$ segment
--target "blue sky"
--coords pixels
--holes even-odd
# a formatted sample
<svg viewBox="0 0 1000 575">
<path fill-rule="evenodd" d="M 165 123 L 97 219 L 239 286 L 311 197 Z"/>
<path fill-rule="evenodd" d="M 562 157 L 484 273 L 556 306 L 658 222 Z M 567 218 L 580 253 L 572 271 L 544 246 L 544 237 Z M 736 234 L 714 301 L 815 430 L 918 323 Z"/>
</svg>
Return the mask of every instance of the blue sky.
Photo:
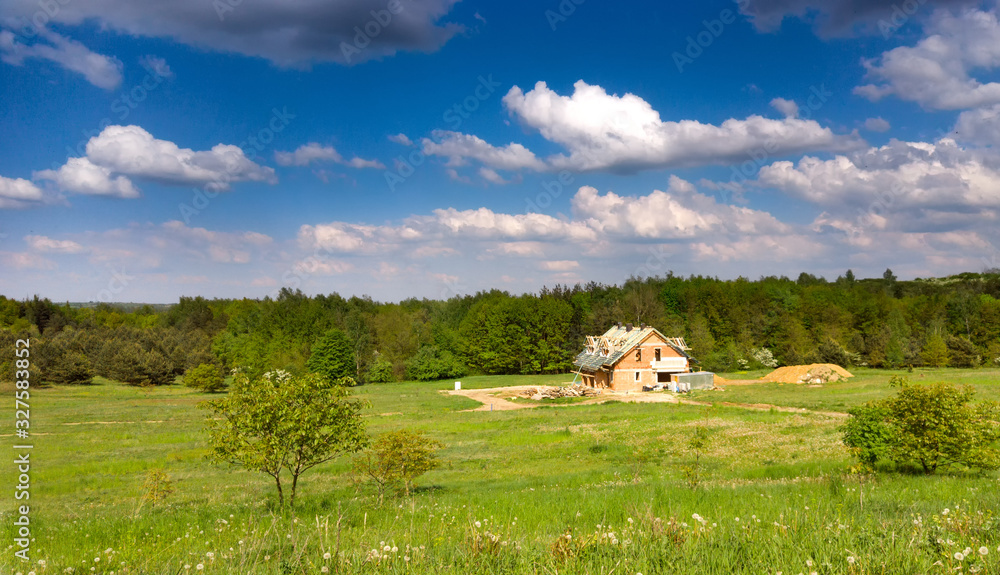
<svg viewBox="0 0 1000 575">
<path fill-rule="evenodd" d="M 620 282 L 632 275 L 702 274 L 726 277 L 812 273 L 833 278 L 850 268 L 863 277 L 891 267 L 900 277 L 926 277 L 998 266 L 1000 195 L 1000 35 L 996 3 L 781 0 L 748 0 L 672 5 L 571 0 L 496 4 L 439 0 L 264 1 L 251 4 L 231 1 L 13 0 L 0 7 L 0 131 L 0 294 L 78 301 L 174 301 L 179 296 L 264 297 L 287 285 L 312 293 L 369 294 L 378 299 L 449 296 L 495 287 L 521 293 L 557 283 Z"/>
</svg>

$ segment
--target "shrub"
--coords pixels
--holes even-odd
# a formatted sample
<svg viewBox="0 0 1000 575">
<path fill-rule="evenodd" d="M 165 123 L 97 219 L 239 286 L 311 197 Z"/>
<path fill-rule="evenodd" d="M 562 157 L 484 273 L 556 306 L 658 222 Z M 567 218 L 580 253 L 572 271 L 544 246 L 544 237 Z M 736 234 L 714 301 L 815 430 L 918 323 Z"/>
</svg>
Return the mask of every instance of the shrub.
<svg viewBox="0 0 1000 575">
<path fill-rule="evenodd" d="M 870 465 L 884 456 L 899 465 L 918 465 L 929 475 L 941 468 L 957 465 L 974 469 L 989 470 L 1000 468 L 1000 450 L 994 445 L 1000 438 L 1000 405 L 996 402 L 983 402 L 971 405 L 975 392 L 970 386 L 959 387 L 947 382 L 920 386 L 910 385 L 906 378 L 894 377 L 891 383 L 900 389 L 897 395 L 851 410 L 851 419 L 842 427 L 844 442 L 861 462 Z"/>
<path fill-rule="evenodd" d="M 406 371 L 407 377 L 421 381 L 429 381 L 463 376 L 467 371 L 465 365 L 447 350 L 441 350 L 435 346 L 429 345 L 421 348 L 406 364 Z"/>
<path fill-rule="evenodd" d="M 892 438 L 892 429 L 886 424 L 887 411 L 885 407 L 878 402 L 871 402 L 866 405 L 852 408 L 848 412 L 850 417 L 845 425 L 840 428 L 843 433 L 843 442 L 860 462 L 871 469 L 879 459 L 884 459 L 887 454 Z"/>
<path fill-rule="evenodd" d="M 369 369 L 367 378 L 370 383 L 386 383 L 394 381 L 393 367 L 392 363 L 384 359 L 378 358 Z"/>
<path fill-rule="evenodd" d="M 763 348 L 751 348 L 750 355 L 754 362 L 765 368 L 777 368 L 778 363 L 770 349 Z"/>
<path fill-rule="evenodd" d="M 898 463 L 915 463 L 920 465 L 926 473 L 934 473 L 938 468 L 953 465 L 962 465 L 972 468 L 986 470 L 1000 468 L 1000 451 L 993 445 L 1000 437 L 1000 405 L 995 402 L 983 402 L 977 405 L 970 405 L 975 393 L 971 386 L 958 387 L 950 383 L 941 383 L 919 386 L 910 385 L 904 378 L 894 378 L 894 382 L 901 388 L 897 396 L 883 400 L 887 409 L 889 422 L 894 432 L 889 452 L 892 459 Z"/>
<path fill-rule="evenodd" d="M 214 392 L 222 390 L 225 386 L 224 378 L 222 370 L 216 365 L 208 363 L 204 363 L 195 367 L 188 369 L 183 376 L 183 381 L 186 386 L 202 390 L 208 392 Z"/>
<path fill-rule="evenodd" d="M 374 441 L 370 447 L 355 457 L 354 464 L 355 472 L 365 477 L 375 484 L 381 501 L 387 488 L 394 485 L 401 486 L 408 496 L 415 479 L 438 466 L 436 452 L 442 447 L 441 443 L 427 437 L 420 431 L 401 430 L 384 434 Z"/>
</svg>

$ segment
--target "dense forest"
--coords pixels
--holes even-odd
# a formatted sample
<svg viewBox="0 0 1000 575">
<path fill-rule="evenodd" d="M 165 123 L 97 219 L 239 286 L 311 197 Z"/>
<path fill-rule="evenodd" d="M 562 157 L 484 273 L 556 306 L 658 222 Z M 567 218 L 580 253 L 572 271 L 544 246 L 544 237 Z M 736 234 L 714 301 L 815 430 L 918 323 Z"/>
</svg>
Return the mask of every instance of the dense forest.
<svg viewBox="0 0 1000 575">
<path fill-rule="evenodd" d="M 82 383 L 96 375 L 136 385 L 166 385 L 201 364 L 215 365 L 225 373 L 237 367 L 257 372 L 277 367 L 296 372 L 304 371 L 316 346 L 338 347 L 345 374 L 362 383 L 409 379 L 429 380 L 456 377 L 467 373 L 512 374 L 568 372 L 587 335 L 600 334 L 615 322 L 647 323 L 669 336 L 684 336 L 703 369 L 722 372 L 816 361 L 877 367 L 936 366 L 972 367 L 1000 364 L 1000 273 L 968 273 L 946 278 L 899 281 L 889 269 L 881 279 L 856 279 L 850 270 L 833 282 L 804 273 L 794 280 L 784 277 L 726 280 L 702 276 L 634 278 L 617 287 L 593 283 L 542 289 L 538 294 L 514 295 L 496 290 L 442 300 L 411 299 L 396 303 L 378 303 L 367 297 L 313 296 L 285 289 L 273 300 L 184 298 L 168 308 L 106 305 L 76 307 L 39 298 L 21 301 L 0 297 L 0 373 L 11 373 L 15 338 L 30 336 L 35 380 L 57 383 Z"/>
</svg>

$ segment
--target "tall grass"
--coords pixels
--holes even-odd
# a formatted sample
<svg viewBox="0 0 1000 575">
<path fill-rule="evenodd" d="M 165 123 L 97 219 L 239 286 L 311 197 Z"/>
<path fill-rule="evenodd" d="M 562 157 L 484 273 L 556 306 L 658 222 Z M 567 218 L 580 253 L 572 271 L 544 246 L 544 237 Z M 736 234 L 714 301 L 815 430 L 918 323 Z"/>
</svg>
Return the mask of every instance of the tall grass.
<svg viewBox="0 0 1000 575">
<path fill-rule="evenodd" d="M 207 462 L 199 403 L 209 397 L 178 386 L 146 392 L 103 381 L 91 387 L 42 389 L 32 391 L 32 528 L 35 538 L 30 566 L 14 559 L 12 547 L 0 559 L 1 573 L 479 573 L 891 573 L 1000 572 L 1000 483 L 995 475 L 852 475 L 837 429 L 842 419 L 829 415 L 668 404 L 610 404 L 565 406 L 504 412 L 466 412 L 477 403 L 440 393 L 448 384 L 403 383 L 362 387 L 356 392 L 373 403 L 365 418 L 372 433 L 407 427 L 423 429 L 445 444 L 442 467 L 423 477 L 413 498 L 393 497 L 380 506 L 373 491 L 353 479 L 346 461 L 335 461 L 303 477 L 300 504 L 292 511 L 277 509 L 269 478 Z M 704 457 L 704 480 L 691 490 L 682 473 L 692 458 L 686 439 L 700 425 L 711 435 Z M 159 503 L 143 503 L 146 476 L 154 468 L 167 473 L 174 491 Z M 742 392 L 751 403 L 816 402 L 763 387 Z M 465 378 L 464 387 L 544 383 L 544 378 Z M 0 501 L 0 533 L 11 542 L 14 501 L 9 496 Z M 875 372 L 861 376 L 853 401 L 860 402 L 887 374 Z M 0 486 L 14 486 L 12 465 L 0 466 Z M 820 396 L 833 394 L 833 388 L 804 388 Z"/>
</svg>

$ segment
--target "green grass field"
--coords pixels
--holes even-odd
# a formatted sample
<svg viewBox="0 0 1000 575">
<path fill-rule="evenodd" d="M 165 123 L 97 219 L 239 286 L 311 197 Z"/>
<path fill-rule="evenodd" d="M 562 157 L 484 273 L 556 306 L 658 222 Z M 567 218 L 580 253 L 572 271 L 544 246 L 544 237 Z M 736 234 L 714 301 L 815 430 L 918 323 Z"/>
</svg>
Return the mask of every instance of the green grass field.
<svg viewBox="0 0 1000 575">
<path fill-rule="evenodd" d="M 444 444 L 441 467 L 421 478 L 415 496 L 390 498 L 380 506 L 372 490 L 354 480 L 345 458 L 304 475 L 294 512 L 276 510 L 271 478 L 207 462 L 201 402 L 211 397 L 177 385 L 148 391 L 101 380 L 92 386 L 40 388 L 31 390 L 31 564 L 13 557 L 16 471 L 12 462 L 0 466 L 0 531 L 4 539 L 0 573 L 605 573 L 799 573 L 904 574 L 960 572 L 1000 573 L 1000 482 L 997 475 L 853 475 L 837 429 L 844 419 L 836 415 L 662 403 L 561 404 L 513 411 L 471 412 L 478 402 L 441 393 L 453 382 L 368 385 L 354 391 L 372 403 L 365 416 L 371 435 L 402 428 L 422 429 Z M 834 413 L 892 392 L 887 371 L 859 370 L 855 379 L 819 387 L 763 384 L 689 394 L 697 402 L 768 404 Z M 985 370 L 918 370 L 910 376 L 914 382 L 953 381 L 975 385 L 981 398 L 1000 399 L 1000 372 Z M 711 433 L 700 487 L 690 488 L 683 472 L 694 460 L 686 444 L 696 425 Z M 573 376 L 463 377 L 464 388 L 565 383 Z M 147 472 L 157 468 L 168 474 L 174 491 L 161 504 L 142 503 Z M 8 446 L 15 443 L 12 403 L 2 419 Z"/>
</svg>

